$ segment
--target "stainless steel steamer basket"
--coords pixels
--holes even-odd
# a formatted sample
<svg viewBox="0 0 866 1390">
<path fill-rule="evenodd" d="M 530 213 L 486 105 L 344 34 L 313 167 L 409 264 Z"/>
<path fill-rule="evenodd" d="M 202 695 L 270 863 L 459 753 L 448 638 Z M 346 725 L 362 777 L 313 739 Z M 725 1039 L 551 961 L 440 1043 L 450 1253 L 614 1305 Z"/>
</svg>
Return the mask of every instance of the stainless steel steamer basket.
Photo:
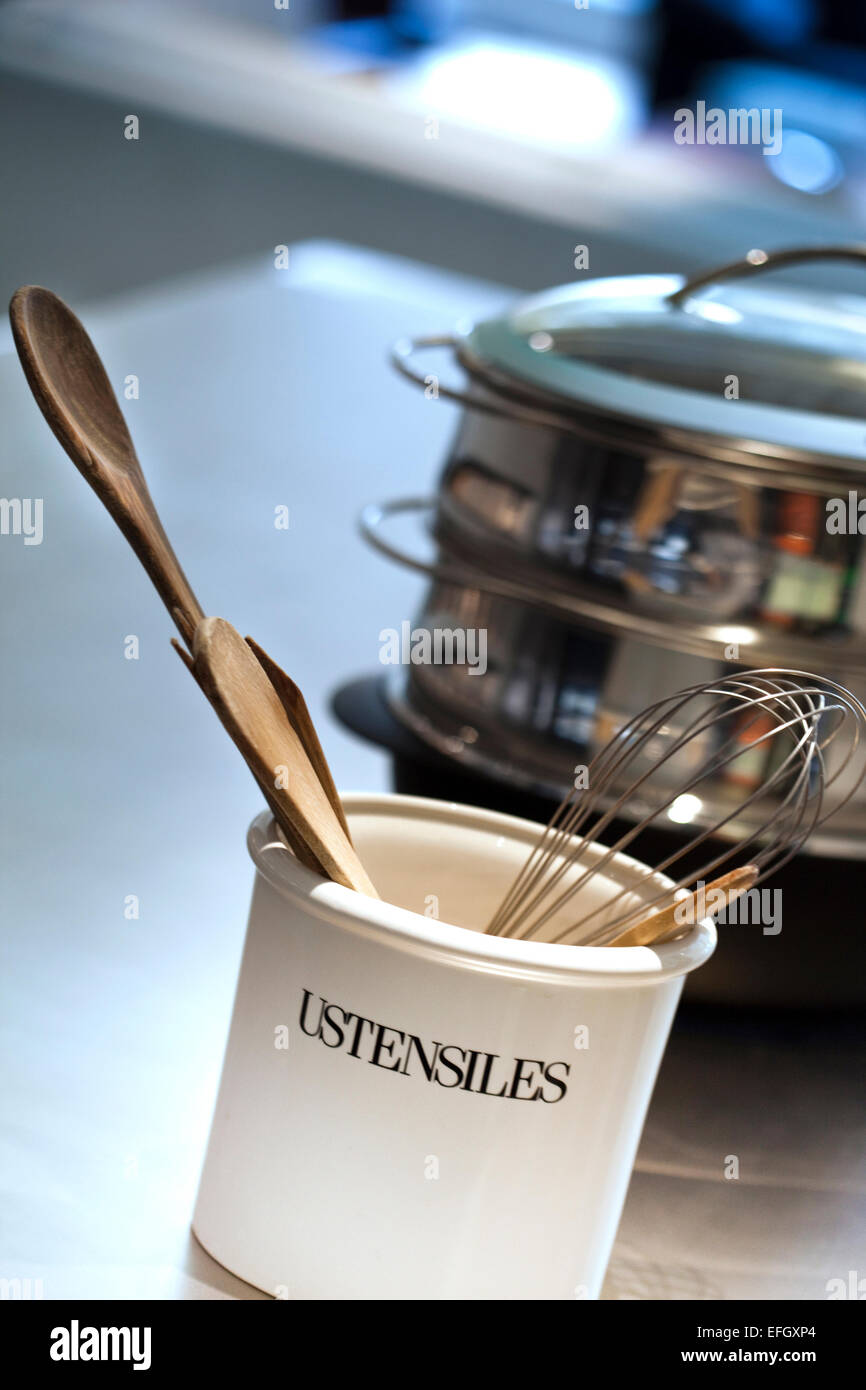
<svg viewBox="0 0 866 1390">
<path fill-rule="evenodd" d="M 861 664 L 866 628 L 866 581 L 861 534 L 831 528 L 827 505 L 845 503 L 863 482 L 866 465 L 866 300 L 764 287 L 702 293 L 711 275 L 685 283 L 677 276 L 639 276 L 580 283 L 533 299 L 459 337 L 438 337 L 397 345 L 393 360 L 403 373 L 435 394 L 465 407 L 441 481 L 435 526 L 437 536 L 482 568 L 527 565 L 537 584 L 581 585 L 622 610 L 674 620 L 702 618 L 757 623 L 763 636 L 830 637 L 855 665 Z M 866 267 L 866 248 L 830 249 L 751 256 L 715 273 L 716 282 L 824 255 L 844 256 Z M 418 348 L 449 346 L 469 381 L 458 389 L 414 367 Z"/>
<path fill-rule="evenodd" d="M 672 650 L 637 633 L 592 627 L 575 617 L 563 618 L 513 592 L 503 597 L 488 576 L 433 580 L 414 625 L 417 629 L 455 631 L 482 628 L 486 634 L 486 670 L 483 678 L 473 674 L 470 666 L 450 663 L 408 664 L 390 671 L 387 701 L 400 722 L 457 766 L 557 801 L 572 784 L 577 765 L 585 765 L 622 724 L 648 704 L 686 686 L 709 680 L 732 669 L 718 652 Z M 862 858 L 866 841 L 866 801 L 861 791 L 843 812 L 809 840 L 809 853 L 852 859 Z M 719 819 L 720 808 L 734 804 L 731 786 L 722 777 L 702 791 L 703 805 L 692 815 L 697 825 Z M 832 674 L 862 699 L 866 688 L 863 672 L 845 671 Z M 683 764 L 672 758 L 667 769 L 673 785 L 684 778 Z M 679 731 L 673 724 L 660 735 L 658 753 L 677 738 Z M 641 818 L 645 808 L 636 801 L 622 813 L 625 819 Z M 730 825 L 732 837 L 749 824 L 746 817 Z M 773 665 L 791 666 L 789 661 L 772 661 Z"/>
<path fill-rule="evenodd" d="M 531 299 L 463 334 L 398 344 L 393 357 L 398 369 L 432 394 L 461 403 L 463 411 L 435 501 L 408 499 L 367 508 L 361 525 L 368 539 L 390 557 L 430 575 L 433 581 L 417 626 L 486 627 L 489 668 L 483 681 L 454 666 L 408 666 L 391 683 L 391 703 L 400 720 L 450 758 L 511 783 L 558 795 L 570 783 L 574 766 L 639 706 L 728 666 L 785 666 L 825 673 L 866 694 L 866 543 L 857 526 L 859 494 L 866 470 L 866 299 L 753 283 L 765 271 L 827 257 L 866 266 L 866 246 L 758 252 L 687 282 L 674 275 L 584 281 Z M 810 849 L 853 858 L 862 856 L 866 809 L 862 799 Z M 418 349 L 447 347 L 468 378 L 460 388 L 416 367 Z M 395 525 L 416 516 L 437 554 L 420 559 L 417 535 L 408 545 L 394 536 Z M 828 524 L 841 506 L 845 528 Z"/>
</svg>

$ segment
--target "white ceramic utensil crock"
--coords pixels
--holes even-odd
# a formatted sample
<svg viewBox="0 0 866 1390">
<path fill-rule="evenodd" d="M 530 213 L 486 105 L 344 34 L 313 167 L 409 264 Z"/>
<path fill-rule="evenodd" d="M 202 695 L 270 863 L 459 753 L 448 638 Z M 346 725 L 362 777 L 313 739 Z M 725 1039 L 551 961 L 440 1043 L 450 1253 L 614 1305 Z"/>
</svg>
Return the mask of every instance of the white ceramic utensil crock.
<svg viewBox="0 0 866 1390">
<path fill-rule="evenodd" d="M 344 798 L 355 845 L 383 900 L 372 900 L 318 877 L 297 862 L 264 813 L 250 826 L 249 845 L 257 870 L 246 942 L 216 1109 L 194 1220 L 198 1240 L 224 1266 L 272 1296 L 305 1299 L 564 1299 L 597 1298 L 620 1215 L 643 1121 L 685 974 L 707 960 L 716 943 L 713 923 L 700 921 L 682 940 L 651 948 L 594 948 L 504 939 L 483 934 L 482 928 L 541 831 L 538 825 L 488 811 L 410 797 L 355 794 Z M 599 901 L 641 877 L 635 861 L 618 855 L 606 877 L 593 879 L 585 891 Z M 646 901 L 668 881 L 659 876 L 636 889 L 636 901 Z"/>
</svg>

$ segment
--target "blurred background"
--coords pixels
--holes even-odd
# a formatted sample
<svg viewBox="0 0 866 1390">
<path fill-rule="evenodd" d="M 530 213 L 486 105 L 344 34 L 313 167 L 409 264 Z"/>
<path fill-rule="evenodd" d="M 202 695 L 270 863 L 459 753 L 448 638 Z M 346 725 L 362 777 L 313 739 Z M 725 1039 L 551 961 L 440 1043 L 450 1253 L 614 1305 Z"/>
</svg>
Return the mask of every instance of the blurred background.
<svg viewBox="0 0 866 1390">
<path fill-rule="evenodd" d="M 9 0 L 0 6 L 1 136 L 7 189 L 0 229 L 0 272 L 4 296 L 24 278 L 48 278 L 62 294 L 93 297 L 311 236 L 340 238 L 527 289 L 569 279 L 573 243 L 593 241 L 592 271 L 680 270 L 728 258 L 749 246 L 851 238 L 862 227 L 866 201 L 866 11 L 843 0 L 514 0 L 123 0 Z M 759 147 L 682 147 L 672 141 L 673 111 L 701 99 L 718 106 L 784 109 L 783 153 L 764 158 Z M 145 122 L 133 159 L 121 134 L 121 118 L 132 112 Z"/>
</svg>

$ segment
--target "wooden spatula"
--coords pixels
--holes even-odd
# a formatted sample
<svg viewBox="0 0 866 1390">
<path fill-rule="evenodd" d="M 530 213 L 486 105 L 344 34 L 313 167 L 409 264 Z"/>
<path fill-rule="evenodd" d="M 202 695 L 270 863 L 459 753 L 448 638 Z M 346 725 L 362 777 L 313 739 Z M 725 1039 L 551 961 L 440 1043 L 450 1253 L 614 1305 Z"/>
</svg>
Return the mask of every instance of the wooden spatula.
<svg viewBox="0 0 866 1390">
<path fill-rule="evenodd" d="M 285 710 L 281 698 L 250 646 L 226 620 L 208 617 L 198 624 L 193 637 L 193 671 L 223 724 L 247 762 L 291 842 L 300 841 L 326 877 L 374 898 L 378 896 L 329 800 L 321 780 Z"/>
<path fill-rule="evenodd" d="M 247 636 L 245 640 L 261 666 L 279 698 L 286 716 L 300 740 L 347 838 L 351 839 L 343 807 L 316 730 L 300 688 L 296 684 L 251 637 Z"/>
</svg>

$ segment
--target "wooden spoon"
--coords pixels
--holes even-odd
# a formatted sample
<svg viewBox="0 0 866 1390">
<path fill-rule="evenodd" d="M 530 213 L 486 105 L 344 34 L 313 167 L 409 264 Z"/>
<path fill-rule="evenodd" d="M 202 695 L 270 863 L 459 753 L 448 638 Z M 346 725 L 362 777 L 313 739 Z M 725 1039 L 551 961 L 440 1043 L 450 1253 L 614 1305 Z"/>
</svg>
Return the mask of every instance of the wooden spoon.
<svg viewBox="0 0 866 1390">
<path fill-rule="evenodd" d="M 188 645 L 203 614 L 167 538 L 151 498 L 125 422 L 103 364 L 83 326 L 66 304 L 49 290 L 30 285 L 17 290 L 9 306 L 13 337 L 30 388 L 55 436 L 106 507 L 137 554 Z"/>
<path fill-rule="evenodd" d="M 191 651 L 194 631 L 204 615 L 169 542 L 150 495 L 129 431 L 99 354 L 79 319 L 56 294 L 40 286 L 25 286 L 15 292 L 9 309 L 14 339 L 29 386 L 54 434 L 119 526 L 142 563 Z M 342 804 L 305 702 L 297 684 L 251 639 L 246 639 L 280 697 L 287 716 L 305 748 L 347 837 L 349 833 Z"/>
<path fill-rule="evenodd" d="M 378 896 L 333 808 L 318 775 L 286 713 L 278 692 L 250 647 L 229 623 L 220 618 L 205 618 L 196 629 L 193 641 L 193 671 L 226 729 L 242 753 L 293 846 L 300 840 L 326 877 L 371 897 Z"/>
<path fill-rule="evenodd" d="M 752 887 L 760 874 L 757 865 L 746 865 L 719 877 L 703 889 L 704 899 L 721 891 L 725 898 L 709 909 L 701 904 L 698 893 L 694 892 L 627 929 L 607 944 L 617 947 L 653 945 L 674 939 L 699 920 L 699 913 L 712 917 Z"/>
</svg>

